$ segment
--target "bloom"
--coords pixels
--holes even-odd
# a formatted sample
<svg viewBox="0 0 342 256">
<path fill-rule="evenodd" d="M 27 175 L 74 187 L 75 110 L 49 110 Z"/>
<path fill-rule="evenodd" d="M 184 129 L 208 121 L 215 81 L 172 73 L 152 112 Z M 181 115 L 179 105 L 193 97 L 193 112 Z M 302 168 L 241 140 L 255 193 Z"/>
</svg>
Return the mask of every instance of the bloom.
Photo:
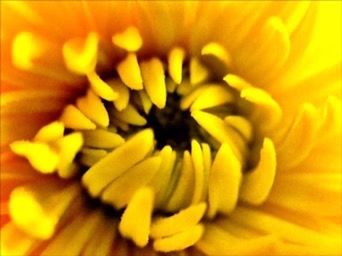
<svg viewBox="0 0 342 256">
<path fill-rule="evenodd" d="M 341 79 L 341 51 L 336 51 L 341 42 L 340 25 L 337 21 L 331 31 L 340 31 L 330 38 L 323 34 L 332 51 L 320 50 L 326 54 L 317 54 L 315 45 L 310 43 L 318 36 L 318 46 L 324 45 L 314 25 L 315 18 L 328 9 L 330 20 L 341 19 L 340 9 L 332 13 L 335 5 L 311 2 L 54 2 L 3 2 L 2 45 L 2 162 L 1 180 L 3 217 L 1 247 L 4 255 L 40 254 L 45 255 L 97 255 L 143 253 L 183 251 L 187 254 L 236 255 L 264 254 L 277 255 L 321 255 L 341 253 L 341 105 L 340 101 Z"/>
</svg>

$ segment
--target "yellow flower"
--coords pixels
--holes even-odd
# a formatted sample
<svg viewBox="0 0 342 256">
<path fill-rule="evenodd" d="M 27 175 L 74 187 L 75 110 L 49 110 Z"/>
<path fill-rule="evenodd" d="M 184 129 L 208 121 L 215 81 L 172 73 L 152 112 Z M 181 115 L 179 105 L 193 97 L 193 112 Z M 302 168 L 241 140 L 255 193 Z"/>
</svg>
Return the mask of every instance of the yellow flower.
<svg viewBox="0 0 342 256">
<path fill-rule="evenodd" d="M 341 255 L 341 206 L 341 188 L 341 35 L 341 2 L 273 1 L 164 2 L 98 1 L 1 1 L 1 255 L 155 255 L 166 252 L 185 255 Z"/>
</svg>

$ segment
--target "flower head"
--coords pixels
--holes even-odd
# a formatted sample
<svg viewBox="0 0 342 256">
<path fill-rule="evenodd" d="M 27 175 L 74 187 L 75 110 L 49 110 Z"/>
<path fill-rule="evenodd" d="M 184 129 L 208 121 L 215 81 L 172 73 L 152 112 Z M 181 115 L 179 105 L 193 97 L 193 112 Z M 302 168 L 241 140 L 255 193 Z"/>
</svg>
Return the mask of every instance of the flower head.
<svg viewBox="0 0 342 256">
<path fill-rule="evenodd" d="M 341 48 L 341 3 L 256 1 L 252 2 L 225 1 L 219 2 L 136 2 L 106 1 L 36 2 L 6 1 L 1 3 L 3 17 L 1 42 L 2 60 L 2 107 L 1 204 L 2 208 L 1 237 L 1 255 L 95 255 L 181 253 L 188 255 L 334 255 L 341 254 Z"/>
</svg>

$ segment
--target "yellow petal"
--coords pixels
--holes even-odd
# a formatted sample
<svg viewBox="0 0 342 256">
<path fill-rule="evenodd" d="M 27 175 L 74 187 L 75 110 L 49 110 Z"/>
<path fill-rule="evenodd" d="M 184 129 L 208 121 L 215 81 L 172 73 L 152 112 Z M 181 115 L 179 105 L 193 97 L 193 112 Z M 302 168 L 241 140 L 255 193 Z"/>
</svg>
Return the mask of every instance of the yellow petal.
<svg viewBox="0 0 342 256">
<path fill-rule="evenodd" d="M 141 70 L 145 89 L 152 102 L 160 109 L 165 107 L 167 94 L 166 90 L 165 77 L 163 65 L 161 61 L 157 58 L 152 58 L 151 60 L 147 61 L 141 63 Z"/>
<path fill-rule="evenodd" d="M 112 40 L 113 44 L 125 50 L 130 52 L 134 52 L 138 51 L 141 47 L 143 42 L 139 32 L 137 28 L 132 26 L 126 29 L 121 33 L 115 34 L 112 38 Z"/>
<path fill-rule="evenodd" d="M 99 212 L 94 211 L 92 214 L 80 214 L 69 223 L 65 227 L 44 249 L 41 255 L 43 256 L 58 255 L 62 255 L 67 251 L 69 255 L 81 255 L 82 250 L 89 240 L 91 240 L 94 232 L 102 217 Z"/>
<path fill-rule="evenodd" d="M 164 210 L 168 210 L 167 209 L 166 207 L 168 202 L 172 197 L 175 191 L 177 184 L 179 180 L 181 169 L 181 162 L 179 161 L 175 161 L 175 164 L 172 169 L 170 174 L 171 174 L 170 178 L 165 188 L 162 189 L 163 195 L 161 198 L 162 201 L 160 205 L 160 208 Z M 171 152 L 173 153 L 172 158 L 173 156 L 176 160 L 176 152 Z"/>
<path fill-rule="evenodd" d="M 227 74 L 223 79 L 229 86 L 239 91 L 241 91 L 244 89 L 246 89 L 252 87 L 252 85 L 242 78 L 234 74 Z"/>
<path fill-rule="evenodd" d="M 23 141 L 16 141 L 11 143 L 10 147 L 13 152 L 28 159 L 33 168 L 37 170 L 42 173 L 47 174 L 51 173 L 55 171 L 59 160 L 58 155 L 50 146 L 44 143 L 37 142 Z"/>
<path fill-rule="evenodd" d="M 191 153 L 192 161 L 194 169 L 194 190 L 192 200 L 192 204 L 194 204 L 198 203 L 203 200 L 203 196 L 204 194 L 203 190 L 205 189 L 204 184 L 204 167 L 202 151 L 200 145 L 196 140 L 192 140 L 191 145 Z"/>
<path fill-rule="evenodd" d="M 174 167 L 174 166 L 176 159 L 176 154 L 172 149 L 170 146 L 164 146 L 162 150 L 161 150 L 159 154 L 162 160 L 160 167 L 160 168 L 149 184 L 149 186 L 153 187 L 156 194 L 156 207 L 159 207 L 166 199 L 166 190 L 171 178 Z"/>
<path fill-rule="evenodd" d="M 181 84 L 177 86 L 176 92 L 180 95 L 185 96 L 190 93 L 191 93 L 191 91 L 195 88 L 197 88 L 191 85 L 189 80 L 188 79 L 184 79 L 182 83 Z"/>
<path fill-rule="evenodd" d="M 150 236 L 155 239 L 165 237 L 179 233 L 185 231 L 185 230 L 195 226 L 201 220 L 204 215 L 206 208 L 206 203 L 199 203 L 182 210 L 176 214 L 168 217 L 164 217 L 154 220 L 151 226 Z"/>
<path fill-rule="evenodd" d="M 240 239 L 225 231 L 216 225 L 211 224 L 206 226 L 206 230 L 202 239 L 195 245 L 199 250 L 208 255 L 225 255 L 228 251 L 230 255 L 266 255 L 270 253 L 272 255 L 276 255 L 275 248 L 277 244 L 277 239 L 273 236 L 262 236 L 250 239 Z"/>
<path fill-rule="evenodd" d="M 201 56 L 203 60 L 211 69 L 214 73 L 220 77 L 228 73 L 228 68 L 231 67 L 232 63 L 232 59 L 229 53 L 221 44 L 215 42 L 211 42 L 207 44 L 201 49 Z"/>
<path fill-rule="evenodd" d="M 204 232 L 204 226 L 199 224 L 193 227 L 189 228 L 184 231 L 171 236 L 165 238 L 161 238 L 154 241 L 153 246 L 156 251 L 165 252 L 178 251 L 183 250 L 193 245 L 200 239 Z"/>
<path fill-rule="evenodd" d="M 64 125 L 62 122 L 58 121 L 54 121 L 54 122 L 48 124 L 42 127 L 37 133 L 34 138 L 35 141 L 44 142 L 48 143 L 49 142 L 53 142 L 62 137 L 64 133 Z"/>
<path fill-rule="evenodd" d="M 221 105 L 228 103 L 231 103 L 234 99 L 233 95 L 227 89 L 222 86 L 211 86 L 205 90 L 198 96 L 194 102 L 191 107 L 191 111 L 204 109 L 213 107 Z"/>
<path fill-rule="evenodd" d="M 207 201 L 208 199 L 208 191 L 209 177 L 209 173 L 211 168 L 212 162 L 212 155 L 210 146 L 206 143 L 202 143 L 201 145 L 202 147 L 202 151 L 204 167 L 204 182 L 203 197 L 204 201 Z"/>
<path fill-rule="evenodd" d="M 142 161 L 128 170 L 122 175 L 115 180 L 106 188 L 101 196 L 101 198 L 103 201 L 112 205 L 117 209 L 120 209 L 126 206 L 131 199 L 135 192 L 148 183 L 156 173 L 160 166 L 161 158 L 157 156 L 148 158 Z M 123 194 L 122 191 L 126 191 Z"/>
<path fill-rule="evenodd" d="M 86 146 L 98 148 L 107 149 L 114 148 L 124 143 L 125 141 L 121 136 L 115 133 L 106 130 L 96 129 L 98 130 L 90 131 L 85 131 L 83 132 L 84 140 L 84 145 Z"/>
<path fill-rule="evenodd" d="M 13 222 L 9 222 L 7 223 L 1 227 L 0 248 L 0 254 L 5 256 L 6 255 L 28 255 L 34 246 L 37 242 L 37 240 L 33 238 L 25 232 L 24 232 L 17 227 Z"/>
<path fill-rule="evenodd" d="M 34 237 L 41 239 L 49 239 L 54 233 L 56 227 L 62 215 L 75 197 L 80 192 L 79 187 L 75 185 L 60 189 L 53 184 L 45 184 L 39 186 L 35 185 L 33 186 L 17 187 L 11 194 L 9 205 L 10 215 L 14 223 L 23 230 Z"/>
<path fill-rule="evenodd" d="M 79 132 L 75 132 L 65 136 L 57 141 L 57 146 L 59 150 L 59 160 L 58 165 L 57 167 L 59 176 L 63 178 L 69 178 L 74 175 L 76 174 L 77 168 L 74 164 L 73 161 L 76 156 L 76 155 L 81 149 L 83 145 L 83 138 L 81 133 Z"/>
<path fill-rule="evenodd" d="M 271 190 L 274 181 L 276 169 L 276 154 L 274 146 L 272 140 L 265 138 L 263 144 L 263 146 L 260 152 L 260 159 L 257 165 L 254 169 L 249 171 L 244 175 L 242 184 L 240 190 L 240 198 L 244 201 L 251 204 L 256 205 L 262 204 L 267 198 Z"/>
<path fill-rule="evenodd" d="M 39 57 L 45 52 L 47 47 L 48 47 L 47 43 L 37 36 L 29 32 L 21 32 L 15 36 L 12 47 L 12 62 L 16 67 L 24 70 L 28 70 L 32 68 L 34 64 L 33 61 Z"/>
<path fill-rule="evenodd" d="M 82 250 L 82 255 L 86 256 L 103 255 L 110 255 L 111 250 L 114 242 L 115 242 L 117 234 L 117 222 L 112 220 L 114 219 L 106 218 L 98 224 L 95 231 L 92 235 L 91 239 L 87 242 L 83 251 Z"/>
<path fill-rule="evenodd" d="M 86 96 L 78 98 L 76 102 L 76 105 L 81 112 L 87 116 L 90 119 L 97 124 L 103 127 L 107 127 L 109 124 L 109 117 L 106 109 L 104 105 L 98 97 L 90 90 L 89 89 L 86 95 Z"/>
<path fill-rule="evenodd" d="M 192 58 L 190 61 L 190 83 L 193 85 L 199 84 L 199 83 L 203 82 L 208 79 L 209 75 L 209 72 L 207 68 L 200 62 L 198 58 Z"/>
<path fill-rule="evenodd" d="M 96 128 L 96 125 L 91 121 L 78 109 L 75 106 L 71 105 L 67 105 L 64 110 L 59 120 L 63 123 L 66 128 L 86 130 L 92 130 Z"/>
<path fill-rule="evenodd" d="M 117 110 L 120 111 L 126 108 L 129 102 L 130 94 L 129 95 L 129 90 L 121 81 L 117 80 L 110 80 L 112 81 L 108 81 L 108 83 L 110 86 L 118 95 L 117 99 L 114 100 L 114 104 Z"/>
<path fill-rule="evenodd" d="M 118 93 L 114 91 L 112 87 L 107 83 L 100 78 L 99 75 L 94 72 L 91 72 L 87 74 L 88 81 L 89 79 L 90 86 L 95 93 L 100 97 L 108 101 L 112 101 L 118 98 Z"/>
<path fill-rule="evenodd" d="M 138 133 L 122 145 L 117 148 L 110 153 L 94 165 L 84 174 L 82 178 L 82 182 L 92 196 L 98 196 L 101 191 L 109 184 L 132 166 L 137 163 L 143 159 L 152 151 L 154 146 L 153 135 L 153 130 L 147 129 Z"/>
<path fill-rule="evenodd" d="M 221 61 L 228 66 L 230 66 L 229 65 L 231 61 L 231 57 L 227 51 L 221 44 L 213 42 L 207 44 L 202 48 L 201 53 L 203 55 L 212 55 L 219 59 Z"/>
<path fill-rule="evenodd" d="M 288 169 L 295 166 L 303 160 L 308 155 L 312 148 L 316 137 L 319 124 L 317 121 L 318 119 L 318 114 L 314 106 L 308 104 L 304 104 L 300 109 L 296 116 L 287 133 L 285 138 L 277 144 L 277 159 L 279 168 L 284 169 Z"/>
<path fill-rule="evenodd" d="M 90 167 L 92 166 L 101 159 L 105 157 L 108 154 L 107 151 L 101 149 L 83 148 L 81 152 L 82 154 L 80 158 L 80 163 L 88 167 Z"/>
<path fill-rule="evenodd" d="M 142 105 L 145 113 L 148 114 L 153 105 L 152 102 L 149 97 L 145 91 L 139 91 L 139 95 L 141 102 Z"/>
<path fill-rule="evenodd" d="M 128 54 L 126 58 L 122 61 L 121 61 L 117 67 L 118 74 L 125 85 L 134 90 L 139 90 L 143 89 L 143 83 L 140 69 L 136 54 L 130 53 L 132 54 Z"/>
<path fill-rule="evenodd" d="M 268 131 L 273 128 L 278 124 L 281 119 L 282 115 L 282 111 L 280 107 L 276 101 L 265 91 L 254 87 L 250 87 L 242 90 L 240 94 L 241 98 L 245 99 L 250 102 L 254 104 L 253 107 L 252 117 L 258 125 L 259 129 L 263 131 Z"/>
<path fill-rule="evenodd" d="M 185 50 L 179 47 L 174 47 L 170 52 L 168 56 L 168 70 L 171 77 L 174 81 L 176 84 L 180 84 L 182 81 L 182 69 L 183 63 L 185 56 Z"/>
<path fill-rule="evenodd" d="M 92 32 L 88 34 L 87 39 L 79 38 L 75 38 L 68 41 L 63 45 L 63 54 L 64 60 L 66 65 L 69 70 L 78 74 L 85 75 L 95 70 L 97 60 L 98 42 L 99 40 L 97 34 Z"/>
<path fill-rule="evenodd" d="M 143 126 L 145 125 L 147 121 L 146 120 L 137 110 L 132 104 L 128 104 L 126 108 L 124 110 L 120 111 L 114 111 L 113 113 L 116 118 L 126 123 L 138 126 Z"/>
<path fill-rule="evenodd" d="M 305 1 L 301 2 L 296 2 L 288 6 L 288 8 L 284 8 L 282 11 L 283 16 L 282 14 L 281 17 L 282 17 L 284 21 L 284 25 L 286 25 L 287 31 L 291 34 L 296 30 L 302 21 L 303 18 L 307 12 L 310 6 L 310 2 Z"/>
<path fill-rule="evenodd" d="M 190 93 L 183 97 L 182 97 L 181 101 L 180 106 L 182 110 L 188 109 L 192 104 L 204 91 L 212 86 L 214 86 L 217 84 L 205 84 L 197 87 Z"/>
<path fill-rule="evenodd" d="M 261 210 L 250 209 L 246 207 L 238 207 L 229 218 L 233 221 L 242 225 L 248 227 L 268 233 L 271 233 L 281 238 L 293 243 L 299 244 L 314 245 L 332 242 L 329 237 L 325 235 L 311 229 L 300 226 L 285 219 L 281 219 L 281 217 L 276 216 L 260 211 Z"/>
<path fill-rule="evenodd" d="M 191 115 L 201 127 L 202 127 L 211 135 L 218 141 L 222 143 L 227 143 L 232 149 L 235 155 L 240 159 L 242 159 L 242 155 L 243 151 L 245 151 L 244 147 L 244 143 L 239 135 L 230 127 L 222 120 L 218 117 L 212 114 L 201 111 L 192 111 Z"/>
<path fill-rule="evenodd" d="M 235 115 L 230 115 L 226 117 L 225 117 L 224 121 L 235 129 L 240 132 L 240 134 L 244 136 L 245 139 L 249 142 L 251 141 L 253 134 L 253 129 L 252 125 L 249 120 L 241 116 Z"/>
<path fill-rule="evenodd" d="M 227 143 L 223 143 L 217 153 L 210 171 L 209 176 L 209 207 L 208 216 L 211 218 L 215 216 L 217 212 L 227 214 L 231 213 L 234 209 L 236 205 L 238 198 L 239 189 L 242 175 L 241 170 L 241 164 L 234 154 L 231 148 Z"/>
<path fill-rule="evenodd" d="M 268 18 L 261 28 L 255 30 L 255 34 L 251 40 L 246 41 L 245 45 L 238 51 L 238 56 L 235 56 L 234 61 L 235 65 L 239 67 L 239 71 L 250 79 L 259 83 L 265 82 L 268 79 L 275 75 L 278 70 L 284 65 L 289 55 L 290 49 L 290 40 L 288 32 L 282 21 L 279 17 L 275 16 Z M 260 61 L 261 57 L 263 61 Z"/>
<path fill-rule="evenodd" d="M 341 118 L 342 114 L 342 100 L 335 97 L 329 97 L 324 107 L 323 112 L 322 124 L 319 129 L 320 129 L 321 133 L 324 136 L 320 136 L 319 141 L 325 141 L 323 140 L 334 136 L 336 138 L 341 134 L 342 128 L 342 122 Z"/>
<path fill-rule="evenodd" d="M 175 188 L 173 193 L 166 206 L 166 210 L 170 212 L 174 212 L 187 206 L 191 203 L 193 191 L 194 191 L 194 186 L 195 178 L 194 180 L 195 175 L 192 160 L 189 151 L 184 151 L 184 153 L 181 170 L 179 180 Z"/>
<path fill-rule="evenodd" d="M 148 242 L 151 221 L 153 208 L 154 199 L 154 195 L 152 189 L 147 187 L 143 187 L 136 192 L 133 197 L 130 201 L 127 207 L 122 216 L 121 220 L 119 224 L 119 231 L 123 237 L 132 239 L 137 246 L 142 247 L 146 246 Z"/>
</svg>

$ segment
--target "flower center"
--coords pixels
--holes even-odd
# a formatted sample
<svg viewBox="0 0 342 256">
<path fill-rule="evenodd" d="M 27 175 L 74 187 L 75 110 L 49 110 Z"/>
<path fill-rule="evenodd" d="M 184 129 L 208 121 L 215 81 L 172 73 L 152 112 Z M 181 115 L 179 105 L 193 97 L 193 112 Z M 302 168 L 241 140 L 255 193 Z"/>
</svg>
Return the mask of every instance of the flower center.
<svg viewBox="0 0 342 256">
<path fill-rule="evenodd" d="M 179 152 L 191 149 L 191 140 L 195 138 L 199 141 L 205 141 L 204 135 L 200 133 L 198 125 L 192 117 L 190 111 L 186 110 L 181 110 L 180 105 L 181 97 L 174 93 L 168 95 L 166 107 L 162 109 L 157 109 L 159 108 L 153 106 L 147 117 L 147 126 L 152 128 L 155 136 L 157 149 L 162 149 L 164 146 L 169 145 L 174 149 Z"/>
<path fill-rule="evenodd" d="M 98 56 L 98 36 L 91 32 L 86 40 L 74 39 L 64 44 L 63 50 L 66 66 L 75 73 L 86 75 L 88 82 L 88 88 L 86 93 L 64 108 L 59 120 L 43 127 L 32 141 L 19 141 L 12 143 L 11 147 L 14 152 L 27 158 L 32 166 L 39 172 L 46 174 L 57 173 L 63 180 L 81 176 L 81 185 L 90 196 L 112 206 L 117 212 L 123 212 L 118 229 L 123 237 L 133 240 L 136 245 L 142 247 L 146 246 L 150 238 L 154 241 L 153 245 L 156 250 L 165 252 L 183 249 L 194 244 L 203 234 L 203 219 L 210 220 L 218 214 L 230 214 L 240 200 L 253 205 L 261 204 L 267 197 L 272 185 L 275 171 L 275 153 L 272 140 L 262 137 L 265 131 L 276 124 L 281 113 L 279 107 L 267 93 L 252 86 L 238 76 L 229 74 L 222 79 L 229 68 L 229 55 L 220 44 L 211 43 L 202 48 L 201 56 L 186 56 L 186 51 L 178 46 L 171 49 L 164 62 L 165 56 L 147 59 L 139 57 L 136 51 L 140 49 L 142 41 L 138 31 L 134 28 L 129 28 L 122 33 L 112 37 L 114 45 L 128 52 L 116 65 L 117 74 L 108 79 L 101 78 L 101 65 L 106 66 Z M 14 221 L 24 229 L 43 239 L 51 237 L 63 213 L 78 195 L 76 187 L 72 186 L 71 193 L 60 193 L 65 203 L 53 214 L 43 207 L 36 192 L 39 188 L 24 188 L 13 193 L 10 207 Z M 33 207 L 40 214 L 22 216 L 20 206 L 22 200 Z M 38 225 L 37 230 L 31 231 L 31 222 Z M 39 223 L 36 216 L 45 220 Z"/>
</svg>

